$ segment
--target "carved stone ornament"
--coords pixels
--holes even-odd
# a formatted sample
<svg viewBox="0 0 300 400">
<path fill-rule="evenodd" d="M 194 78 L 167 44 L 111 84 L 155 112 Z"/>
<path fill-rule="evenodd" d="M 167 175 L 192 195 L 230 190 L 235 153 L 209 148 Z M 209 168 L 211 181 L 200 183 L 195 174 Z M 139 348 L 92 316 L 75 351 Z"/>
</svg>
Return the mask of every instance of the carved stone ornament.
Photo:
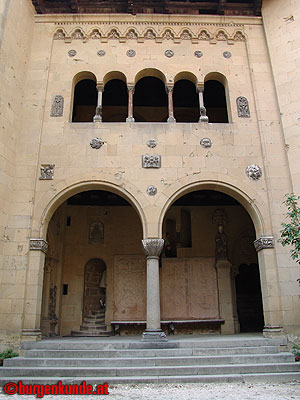
<svg viewBox="0 0 300 400">
<path fill-rule="evenodd" d="M 145 154 L 147 155 L 142 155 L 142 167 L 145 168 L 160 168 L 161 166 L 161 156 L 159 155 L 153 155 Z"/>
<path fill-rule="evenodd" d="M 236 100 L 238 115 L 238 117 L 244 118 L 248 118 L 250 117 L 250 113 L 249 106 L 247 98 L 241 96 L 236 99 Z"/>
<path fill-rule="evenodd" d="M 151 196 L 153 196 L 157 194 L 157 188 L 155 186 L 151 185 L 149 186 L 148 186 L 147 190 L 147 194 Z"/>
<path fill-rule="evenodd" d="M 159 257 L 162 251 L 164 244 L 164 239 L 145 239 L 141 241 L 143 242 L 142 243 L 144 251 L 147 257 Z"/>
<path fill-rule="evenodd" d="M 195 51 L 194 54 L 195 57 L 200 58 L 204 55 L 203 54 L 202 51 Z"/>
<path fill-rule="evenodd" d="M 228 59 L 229 58 L 232 56 L 231 52 L 227 51 L 223 52 L 223 57 Z"/>
<path fill-rule="evenodd" d="M 157 143 L 155 139 L 151 139 L 146 142 L 147 146 L 151 148 L 155 148 L 157 145 Z"/>
<path fill-rule="evenodd" d="M 256 180 L 260 179 L 262 175 L 262 171 L 260 167 L 258 165 L 252 164 L 246 168 L 246 174 L 249 178 L 250 179 Z"/>
<path fill-rule="evenodd" d="M 48 247 L 48 242 L 43 239 L 36 238 L 32 238 L 31 240 L 30 238 L 29 248 L 30 250 L 41 251 L 45 253 L 46 254 Z"/>
<path fill-rule="evenodd" d="M 168 49 L 169 50 L 166 50 L 164 54 L 166 57 L 170 58 L 174 56 L 174 52 L 172 50 Z"/>
<path fill-rule="evenodd" d="M 50 117 L 58 117 L 63 116 L 64 98 L 62 95 L 56 95 L 53 99 L 52 104 Z"/>
<path fill-rule="evenodd" d="M 97 55 L 101 57 L 105 56 L 106 52 L 103 50 L 98 50 Z"/>
<path fill-rule="evenodd" d="M 263 249 L 274 248 L 274 237 L 272 236 L 261 236 L 260 238 L 254 241 L 254 246 L 257 252 L 258 252 Z"/>
<path fill-rule="evenodd" d="M 136 51 L 132 49 L 129 49 L 126 53 L 127 56 L 130 57 L 134 57 L 136 55 Z"/>
<path fill-rule="evenodd" d="M 55 164 L 42 164 L 40 168 L 41 176 L 38 178 L 41 180 L 52 180 L 54 175 L 54 170 Z"/>
<path fill-rule="evenodd" d="M 94 149 L 100 149 L 104 144 L 104 143 L 101 138 L 92 138 L 90 142 L 90 146 Z"/>
<path fill-rule="evenodd" d="M 77 53 L 76 50 L 70 50 L 69 49 L 68 54 L 70 57 L 74 57 Z"/>
<path fill-rule="evenodd" d="M 210 138 L 202 138 L 200 141 L 200 145 L 204 148 L 208 148 L 212 147 L 212 142 Z"/>
</svg>

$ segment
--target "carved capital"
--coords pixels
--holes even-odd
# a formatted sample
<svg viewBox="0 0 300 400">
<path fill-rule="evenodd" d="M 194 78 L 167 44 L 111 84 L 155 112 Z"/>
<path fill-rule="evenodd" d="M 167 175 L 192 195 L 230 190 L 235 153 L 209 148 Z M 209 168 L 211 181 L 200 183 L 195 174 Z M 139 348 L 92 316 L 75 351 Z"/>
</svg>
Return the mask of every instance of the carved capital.
<svg viewBox="0 0 300 400">
<path fill-rule="evenodd" d="M 134 84 L 128 84 L 127 86 L 128 92 L 134 94 L 135 86 Z"/>
<path fill-rule="evenodd" d="M 43 239 L 36 238 L 32 238 L 31 240 L 30 238 L 30 244 L 29 249 L 32 250 L 38 250 L 43 252 L 46 254 L 48 247 L 48 242 Z"/>
<path fill-rule="evenodd" d="M 143 242 L 142 243 L 144 251 L 147 257 L 159 257 L 163 248 L 164 244 L 164 239 L 145 239 L 141 241 Z"/>
<path fill-rule="evenodd" d="M 174 85 L 173 84 L 169 84 L 167 85 L 166 86 L 166 90 L 167 94 L 170 93 L 172 93 L 174 88 Z"/>
<path fill-rule="evenodd" d="M 98 92 L 99 92 L 103 93 L 104 89 L 104 84 L 101 82 L 97 82 L 96 88 Z"/>
<path fill-rule="evenodd" d="M 274 237 L 272 236 L 261 236 L 261 237 L 254 241 L 254 245 L 257 252 L 261 251 L 263 249 L 274 248 Z"/>
<path fill-rule="evenodd" d="M 197 85 L 197 93 L 202 93 L 203 95 L 204 91 L 204 86 L 202 85 Z"/>
</svg>

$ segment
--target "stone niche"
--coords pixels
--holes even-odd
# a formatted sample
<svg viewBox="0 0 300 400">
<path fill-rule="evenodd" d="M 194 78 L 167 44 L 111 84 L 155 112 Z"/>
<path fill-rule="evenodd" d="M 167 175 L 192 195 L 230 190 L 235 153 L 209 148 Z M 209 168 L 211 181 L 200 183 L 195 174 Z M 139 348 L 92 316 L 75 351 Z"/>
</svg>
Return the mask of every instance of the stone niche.
<svg viewBox="0 0 300 400">
<path fill-rule="evenodd" d="M 217 279 L 215 268 L 215 257 L 196 257 L 194 258 L 163 258 L 160 278 L 161 294 L 161 319 L 166 320 L 213 319 L 219 317 Z"/>
</svg>

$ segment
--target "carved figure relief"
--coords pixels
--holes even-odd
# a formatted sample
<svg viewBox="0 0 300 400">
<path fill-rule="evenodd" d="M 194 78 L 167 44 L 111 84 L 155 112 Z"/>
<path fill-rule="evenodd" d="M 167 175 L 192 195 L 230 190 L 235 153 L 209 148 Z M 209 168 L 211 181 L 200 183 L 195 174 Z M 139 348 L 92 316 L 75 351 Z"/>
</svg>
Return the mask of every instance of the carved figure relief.
<svg viewBox="0 0 300 400">
<path fill-rule="evenodd" d="M 90 37 L 92 39 L 100 39 L 101 37 L 101 35 L 98 29 L 94 29 L 91 34 Z"/>
<path fill-rule="evenodd" d="M 58 117 L 63 116 L 64 98 L 64 97 L 60 95 L 56 95 L 53 99 L 52 103 L 51 112 L 50 116 L 54 117 Z"/>
<path fill-rule="evenodd" d="M 164 34 L 163 33 L 163 38 L 167 40 L 172 40 L 174 39 L 174 35 L 170 30 L 166 30 Z"/>
<path fill-rule="evenodd" d="M 202 30 L 199 35 L 199 39 L 202 40 L 210 40 L 210 36 L 207 31 L 203 30 Z"/>
<path fill-rule="evenodd" d="M 246 169 L 246 173 L 249 178 L 249 179 L 256 180 L 260 179 L 262 175 L 262 173 L 261 169 L 258 165 L 250 164 Z"/>
<path fill-rule="evenodd" d="M 156 36 L 153 31 L 149 29 L 150 30 L 147 30 L 144 36 L 144 38 L 148 40 L 152 40 L 156 38 Z"/>
<path fill-rule="evenodd" d="M 138 36 L 136 32 L 132 29 L 126 34 L 126 38 L 129 39 L 137 39 Z"/>
<path fill-rule="evenodd" d="M 83 39 L 84 37 L 84 36 L 80 29 L 76 29 L 78 30 L 75 30 L 71 37 L 76 40 Z"/>
<path fill-rule="evenodd" d="M 98 221 L 96 222 L 92 222 L 89 227 L 89 235 L 88 242 L 91 243 L 103 243 L 104 239 L 104 225 L 102 222 Z"/>
<path fill-rule="evenodd" d="M 149 155 L 147 154 L 142 156 L 142 167 L 145 168 L 160 168 L 161 166 L 161 156 L 159 155 Z"/>
<path fill-rule="evenodd" d="M 217 228 L 218 230 L 215 241 L 216 241 L 216 259 L 228 259 L 228 253 L 227 249 L 228 241 L 227 236 L 224 231 L 224 226 L 220 224 Z"/>
<path fill-rule="evenodd" d="M 54 35 L 54 39 L 57 40 L 64 40 L 66 36 L 62 29 L 58 29 Z"/>
<path fill-rule="evenodd" d="M 40 168 L 41 176 L 38 178 L 41 180 L 52 180 L 54 175 L 54 170 L 55 164 L 42 164 Z"/>
<path fill-rule="evenodd" d="M 247 118 L 251 117 L 250 116 L 250 113 L 249 106 L 247 98 L 241 96 L 236 99 L 236 100 L 238 115 L 238 117 Z"/>
</svg>

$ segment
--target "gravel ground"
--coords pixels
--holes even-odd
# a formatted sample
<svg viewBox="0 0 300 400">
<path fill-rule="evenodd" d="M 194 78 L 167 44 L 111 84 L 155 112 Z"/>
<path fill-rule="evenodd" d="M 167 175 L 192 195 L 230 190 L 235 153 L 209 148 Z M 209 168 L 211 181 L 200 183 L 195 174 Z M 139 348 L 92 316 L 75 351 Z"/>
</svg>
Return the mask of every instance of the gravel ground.
<svg viewBox="0 0 300 400">
<path fill-rule="evenodd" d="M 152 385 L 148 384 L 132 385 L 114 385 L 109 388 L 109 396 L 45 396 L 44 400 L 56 400 L 60 399 L 75 400 L 92 400 L 104 398 L 111 398 L 114 400 L 128 399 L 133 400 L 152 400 L 156 399 L 161 400 L 239 400 L 281 400 L 300 399 L 300 382 L 283 384 L 243 384 L 239 383 L 225 384 L 162 384 Z M 24 396 L 0 394 L 0 400 L 36 400 L 36 396 Z"/>
</svg>

